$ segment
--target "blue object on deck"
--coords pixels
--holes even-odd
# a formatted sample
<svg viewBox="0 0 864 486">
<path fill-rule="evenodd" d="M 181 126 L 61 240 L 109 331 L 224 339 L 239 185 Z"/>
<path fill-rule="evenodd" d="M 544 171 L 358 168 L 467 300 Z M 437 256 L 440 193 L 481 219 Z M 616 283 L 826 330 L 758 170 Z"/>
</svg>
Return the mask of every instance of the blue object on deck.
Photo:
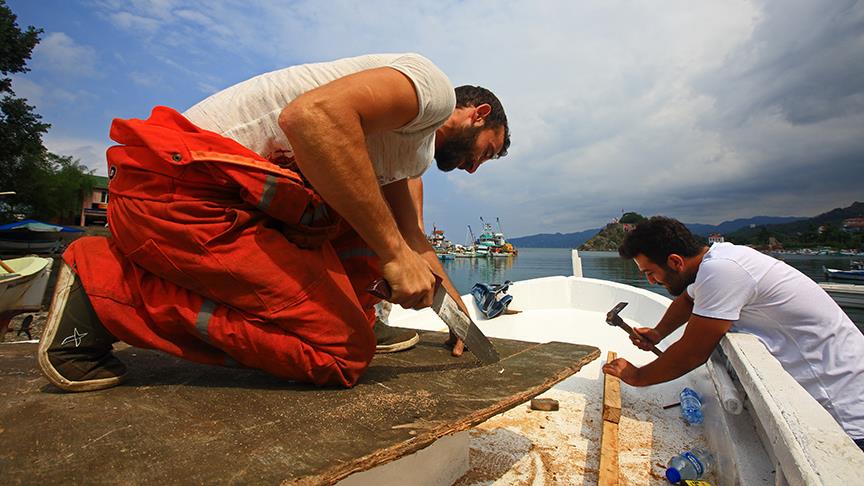
<svg viewBox="0 0 864 486">
<path fill-rule="evenodd" d="M 501 284 L 496 284 L 476 283 L 472 288 L 471 293 L 480 311 L 489 319 L 491 319 L 503 314 L 513 297 L 509 295 L 498 296 L 501 294 L 505 294 L 512 282 L 508 280 Z"/>
</svg>

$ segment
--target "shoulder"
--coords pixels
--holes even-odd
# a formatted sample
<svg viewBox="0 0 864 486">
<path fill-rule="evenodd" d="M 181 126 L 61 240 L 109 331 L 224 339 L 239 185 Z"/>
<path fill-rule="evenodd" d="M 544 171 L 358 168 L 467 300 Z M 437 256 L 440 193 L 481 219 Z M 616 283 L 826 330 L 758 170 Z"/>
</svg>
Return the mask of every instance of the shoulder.
<svg viewBox="0 0 864 486">
<path fill-rule="evenodd" d="M 455 106 L 456 101 L 454 87 L 445 73 L 429 59 L 417 53 L 407 53 L 398 55 L 388 63 L 388 66 L 401 72 L 412 80 L 420 98 L 428 97 L 430 101 L 435 101 L 441 104 Z"/>
</svg>

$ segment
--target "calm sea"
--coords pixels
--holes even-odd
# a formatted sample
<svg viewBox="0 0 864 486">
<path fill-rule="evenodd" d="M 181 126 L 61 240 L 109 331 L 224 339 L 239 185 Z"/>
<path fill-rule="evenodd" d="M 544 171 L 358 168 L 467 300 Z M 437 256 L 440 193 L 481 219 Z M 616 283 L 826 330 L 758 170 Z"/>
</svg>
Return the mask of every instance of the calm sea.
<svg viewBox="0 0 864 486">
<path fill-rule="evenodd" d="M 567 249 L 548 249 L 526 248 L 520 249 L 517 257 L 485 259 L 456 259 L 443 262 L 444 267 L 461 294 L 468 294 L 476 282 L 500 283 L 506 280 L 516 281 L 556 275 L 572 275 L 571 251 Z M 666 289 L 661 286 L 647 284 L 647 280 L 641 275 L 633 262 L 619 258 L 616 252 L 580 252 L 584 277 L 610 280 L 647 289 L 671 298 Z M 817 281 L 824 281 L 822 266 L 845 269 L 849 267 L 850 257 L 783 255 L 783 260 Z M 864 311 L 856 309 L 844 309 L 853 321 L 864 333 Z"/>
</svg>

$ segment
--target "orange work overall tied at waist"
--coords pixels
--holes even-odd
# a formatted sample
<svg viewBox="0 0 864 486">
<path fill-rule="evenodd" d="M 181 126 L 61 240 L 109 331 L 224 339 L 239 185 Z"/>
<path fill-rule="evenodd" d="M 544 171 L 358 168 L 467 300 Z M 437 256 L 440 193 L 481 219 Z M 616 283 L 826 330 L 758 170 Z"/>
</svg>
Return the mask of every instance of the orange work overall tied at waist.
<svg viewBox="0 0 864 486">
<path fill-rule="evenodd" d="M 329 210 L 297 173 L 277 166 L 234 141 L 199 128 L 170 108 L 156 107 L 148 120 L 114 120 L 110 137 L 121 145 L 108 149 L 109 193 L 108 219 L 113 238 L 88 237 L 75 241 L 63 256 L 78 276 L 104 326 L 116 337 L 134 346 L 156 349 L 196 362 L 257 368 L 283 378 L 323 385 L 353 386 L 371 361 L 376 347 L 373 332 L 375 298 L 363 291 L 379 274 L 378 260 L 360 237 Z"/>
</svg>

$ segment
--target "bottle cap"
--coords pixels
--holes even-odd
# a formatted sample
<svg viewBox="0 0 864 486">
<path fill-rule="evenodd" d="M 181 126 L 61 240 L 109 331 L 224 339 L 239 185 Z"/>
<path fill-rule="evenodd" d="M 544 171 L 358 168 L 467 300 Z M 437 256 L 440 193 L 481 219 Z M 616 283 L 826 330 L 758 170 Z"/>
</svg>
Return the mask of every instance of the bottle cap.
<svg viewBox="0 0 864 486">
<path fill-rule="evenodd" d="M 681 477 L 680 473 L 677 469 L 673 468 L 668 468 L 666 471 L 666 477 L 669 482 L 673 484 L 677 484 L 681 481 Z"/>
</svg>

